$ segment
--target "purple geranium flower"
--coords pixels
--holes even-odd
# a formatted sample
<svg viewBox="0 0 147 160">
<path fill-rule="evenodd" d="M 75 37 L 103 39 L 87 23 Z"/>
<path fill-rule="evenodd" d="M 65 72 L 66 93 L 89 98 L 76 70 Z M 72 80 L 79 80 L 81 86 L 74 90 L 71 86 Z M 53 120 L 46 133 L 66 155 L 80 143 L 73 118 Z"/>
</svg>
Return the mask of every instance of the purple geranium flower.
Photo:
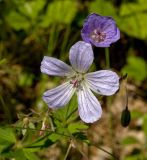
<svg viewBox="0 0 147 160">
<path fill-rule="evenodd" d="M 116 25 L 115 21 L 110 17 L 103 16 L 93 13 L 88 16 L 84 23 L 83 28 L 81 31 L 81 35 L 84 41 L 88 43 L 90 43 L 98 47 L 109 47 L 111 43 L 113 43 L 120 39 L 120 32 L 117 26 Z"/>
<path fill-rule="evenodd" d="M 104 70 L 88 73 L 87 72 L 89 68 L 93 62 L 94 57 L 92 48 L 90 44 L 83 41 L 79 41 L 72 46 L 70 50 L 69 57 L 69 61 L 70 59 L 71 66 L 70 66 L 59 60 L 55 58 L 45 56 L 42 61 L 41 64 L 41 72 L 49 75 L 56 76 L 64 76 L 67 78 L 67 82 L 66 82 L 55 88 L 50 90 L 46 91 L 43 96 L 43 100 L 47 103 L 50 108 L 58 108 L 63 106 L 67 104 L 70 100 L 74 93 L 76 92 L 78 99 L 78 106 L 79 114 L 82 120 L 87 123 L 91 123 L 97 120 L 101 117 L 102 111 L 101 106 L 99 102 L 92 92 L 93 91 L 99 94 L 104 95 L 111 95 L 115 93 L 118 89 L 119 87 L 119 79 L 118 75 L 114 72 L 109 70 Z"/>
</svg>

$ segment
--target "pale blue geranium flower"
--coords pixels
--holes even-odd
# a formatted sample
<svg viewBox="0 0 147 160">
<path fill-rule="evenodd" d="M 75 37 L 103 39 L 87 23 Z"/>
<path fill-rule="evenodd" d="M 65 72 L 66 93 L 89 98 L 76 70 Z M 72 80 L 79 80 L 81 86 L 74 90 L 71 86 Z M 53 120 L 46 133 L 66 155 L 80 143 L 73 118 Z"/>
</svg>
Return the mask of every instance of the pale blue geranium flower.
<svg viewBox="0 0 147 160">
<path fill-rule="evenodd" d="M 111 43 L 113 43 L 120 39 L 120 33 L 119 28 L 118 28 L 114 19 L 110 17 L 104 16 L 99 15 L 95 13 L 93 13 L 88 16 L 84 22 L 83 27 L 81 31 L 81 35 L 83 40 L 88 43 L 90 43 L 95 46 L 100 47 L 109 47 Z"/>
<path fill-rule="evenodd" d="M 52 76 L 64 76 L 67 78 L 67 82 L 66 82 L 59 86 L 53 89 L 46 91 L 43 95 L 43 100 L 48 104 L 49 108 L 58 108 L 63 106 L 67 104 L 70 100 L 74 93 L 78 94 L 77 95 L 78 101 L 78 108 L 79 114 L 82 120 L 87 123 L 91 123 L 96 121 L 97 120 L 101 117 L 102 111 L 101 106 L 99 102 L 92 92 L 93 91 L 101 95 L 111 95 L 115 93 L 118 89 L 119 87 L 119 79 L 118 75 L 114 72 L 109 70 L 104 70 L 88 73 L 87 72 L 89 68 L 93 62 L 94 57 L 92 48 L 90 44 L 83 41 L 79 41 L 72 46 L 69 53 L 69 58 L 71 65 L 72 66 L 70 66 L 59 60 L 55 58 L 45 56 L 42 61 L 41 64 L 41 72 Z"/>
</svg>

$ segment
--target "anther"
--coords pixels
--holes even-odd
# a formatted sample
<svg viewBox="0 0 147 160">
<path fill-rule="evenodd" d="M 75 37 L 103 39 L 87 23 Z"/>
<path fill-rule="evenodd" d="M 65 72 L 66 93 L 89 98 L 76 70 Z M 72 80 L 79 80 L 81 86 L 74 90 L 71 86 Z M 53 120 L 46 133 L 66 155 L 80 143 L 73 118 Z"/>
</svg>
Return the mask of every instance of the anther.
<svg viewBox="0 0 147 160">
<path fill-rule="evenodd" d="M 106 34 L 96 29 L 90 34 L 90 37 L 96 42 L 101 42 L 105 40 L 106 36 Z"/>
</svg>

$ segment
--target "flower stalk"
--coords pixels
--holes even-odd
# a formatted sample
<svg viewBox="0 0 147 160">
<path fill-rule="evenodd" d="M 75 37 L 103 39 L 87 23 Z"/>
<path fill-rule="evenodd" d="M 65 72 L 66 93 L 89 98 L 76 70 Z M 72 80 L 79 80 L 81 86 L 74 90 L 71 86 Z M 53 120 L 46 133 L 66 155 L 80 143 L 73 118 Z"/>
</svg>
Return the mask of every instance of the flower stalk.
<svg viewBox="0 0 147 160">
<path fill-rule="evenodd" d="M 65 155 L 64 160 L 67 160 L 68 155 L 72 147 L 71 142 L 68 147 Z"/>
</svg>

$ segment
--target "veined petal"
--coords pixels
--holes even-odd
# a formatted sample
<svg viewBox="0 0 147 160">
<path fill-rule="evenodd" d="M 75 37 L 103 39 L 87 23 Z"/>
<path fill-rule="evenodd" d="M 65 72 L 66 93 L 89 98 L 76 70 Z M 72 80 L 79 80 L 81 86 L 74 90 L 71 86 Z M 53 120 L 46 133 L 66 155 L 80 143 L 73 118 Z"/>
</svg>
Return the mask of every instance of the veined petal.
<svg viewBox="0 0 147 160">
<path fill-rule="evenodd" d="M 117 31 L 115 35 L 111 40 L 113 41 L 111 42 L 115 42 L 120 39 L 120 31 L 117 27 Z M 107 42 L 107 39 L 106 40 Z"/>
<path fill-rule="evenodd" d="M 109 31 L 108 29 L 107 34 L 105 41 L 105 43 L 111 43 L 115 42 L 120 39 L 120 31 L 116 26 L 115 30 L 112 31 L 112 30 Z M 104 42 L 103 41 L 103 43 L 104 43 Z"/>
<path fill-rule="evenodd" d="M 118 75 L 114 72 L 109 70 L 100 70 L 102 71 L 98 71 L 86 74 L 85 77 L 85 79 L 87 83 L 93 91 L 99 94 L 104 95 L 111 95 L 115 93 L 119 88 L 119 79 Z"/>
<path fill-rule="evenodd" d="M 79 114 L 82 120 L 87 123 L 92 123 L 96 121 L 101 118 L 102 112 L 101 106 L 100 104 L 96 97 L 94 95 L 86 85 L 83 85 L 83 86 L 82 90 L 78 90 L 77 92 L 78 100 L 78 106 Z"/>
<path fill-rule="evenodd" d="M 87 72 L 87 71 L 92 63 L 93 62 L 93 58 L 94 58 L 93 52 L 91 44 L 87 43 L 83 41 L 79 41 L 71 47 L 70 52 L 69 58 L 72 66 L 77 72 L 83 73 Z"/>
<path fill-rule="evenodd" d="M 43 100 L 47 103 L 50 108 L 57 108 L 61 107 L 65 105 L 69 102 L 75 91 L 75 88 L 73 88 L 73 84 L 70 84 L 70 82 L 67 82 L 53 89 L 46 91 L 43 95 Z"/>
<path fill-rule="evenodd" d="M 44 56 L 44 57 L 41 63 L 41 72 L 49 75 L 64 76 L 71 76 L 75 73 L 73 69 L 71 68 L 73 67 L 71 67 L 65 63 L 55 58 L 51 57 Z"/>
</svg>

